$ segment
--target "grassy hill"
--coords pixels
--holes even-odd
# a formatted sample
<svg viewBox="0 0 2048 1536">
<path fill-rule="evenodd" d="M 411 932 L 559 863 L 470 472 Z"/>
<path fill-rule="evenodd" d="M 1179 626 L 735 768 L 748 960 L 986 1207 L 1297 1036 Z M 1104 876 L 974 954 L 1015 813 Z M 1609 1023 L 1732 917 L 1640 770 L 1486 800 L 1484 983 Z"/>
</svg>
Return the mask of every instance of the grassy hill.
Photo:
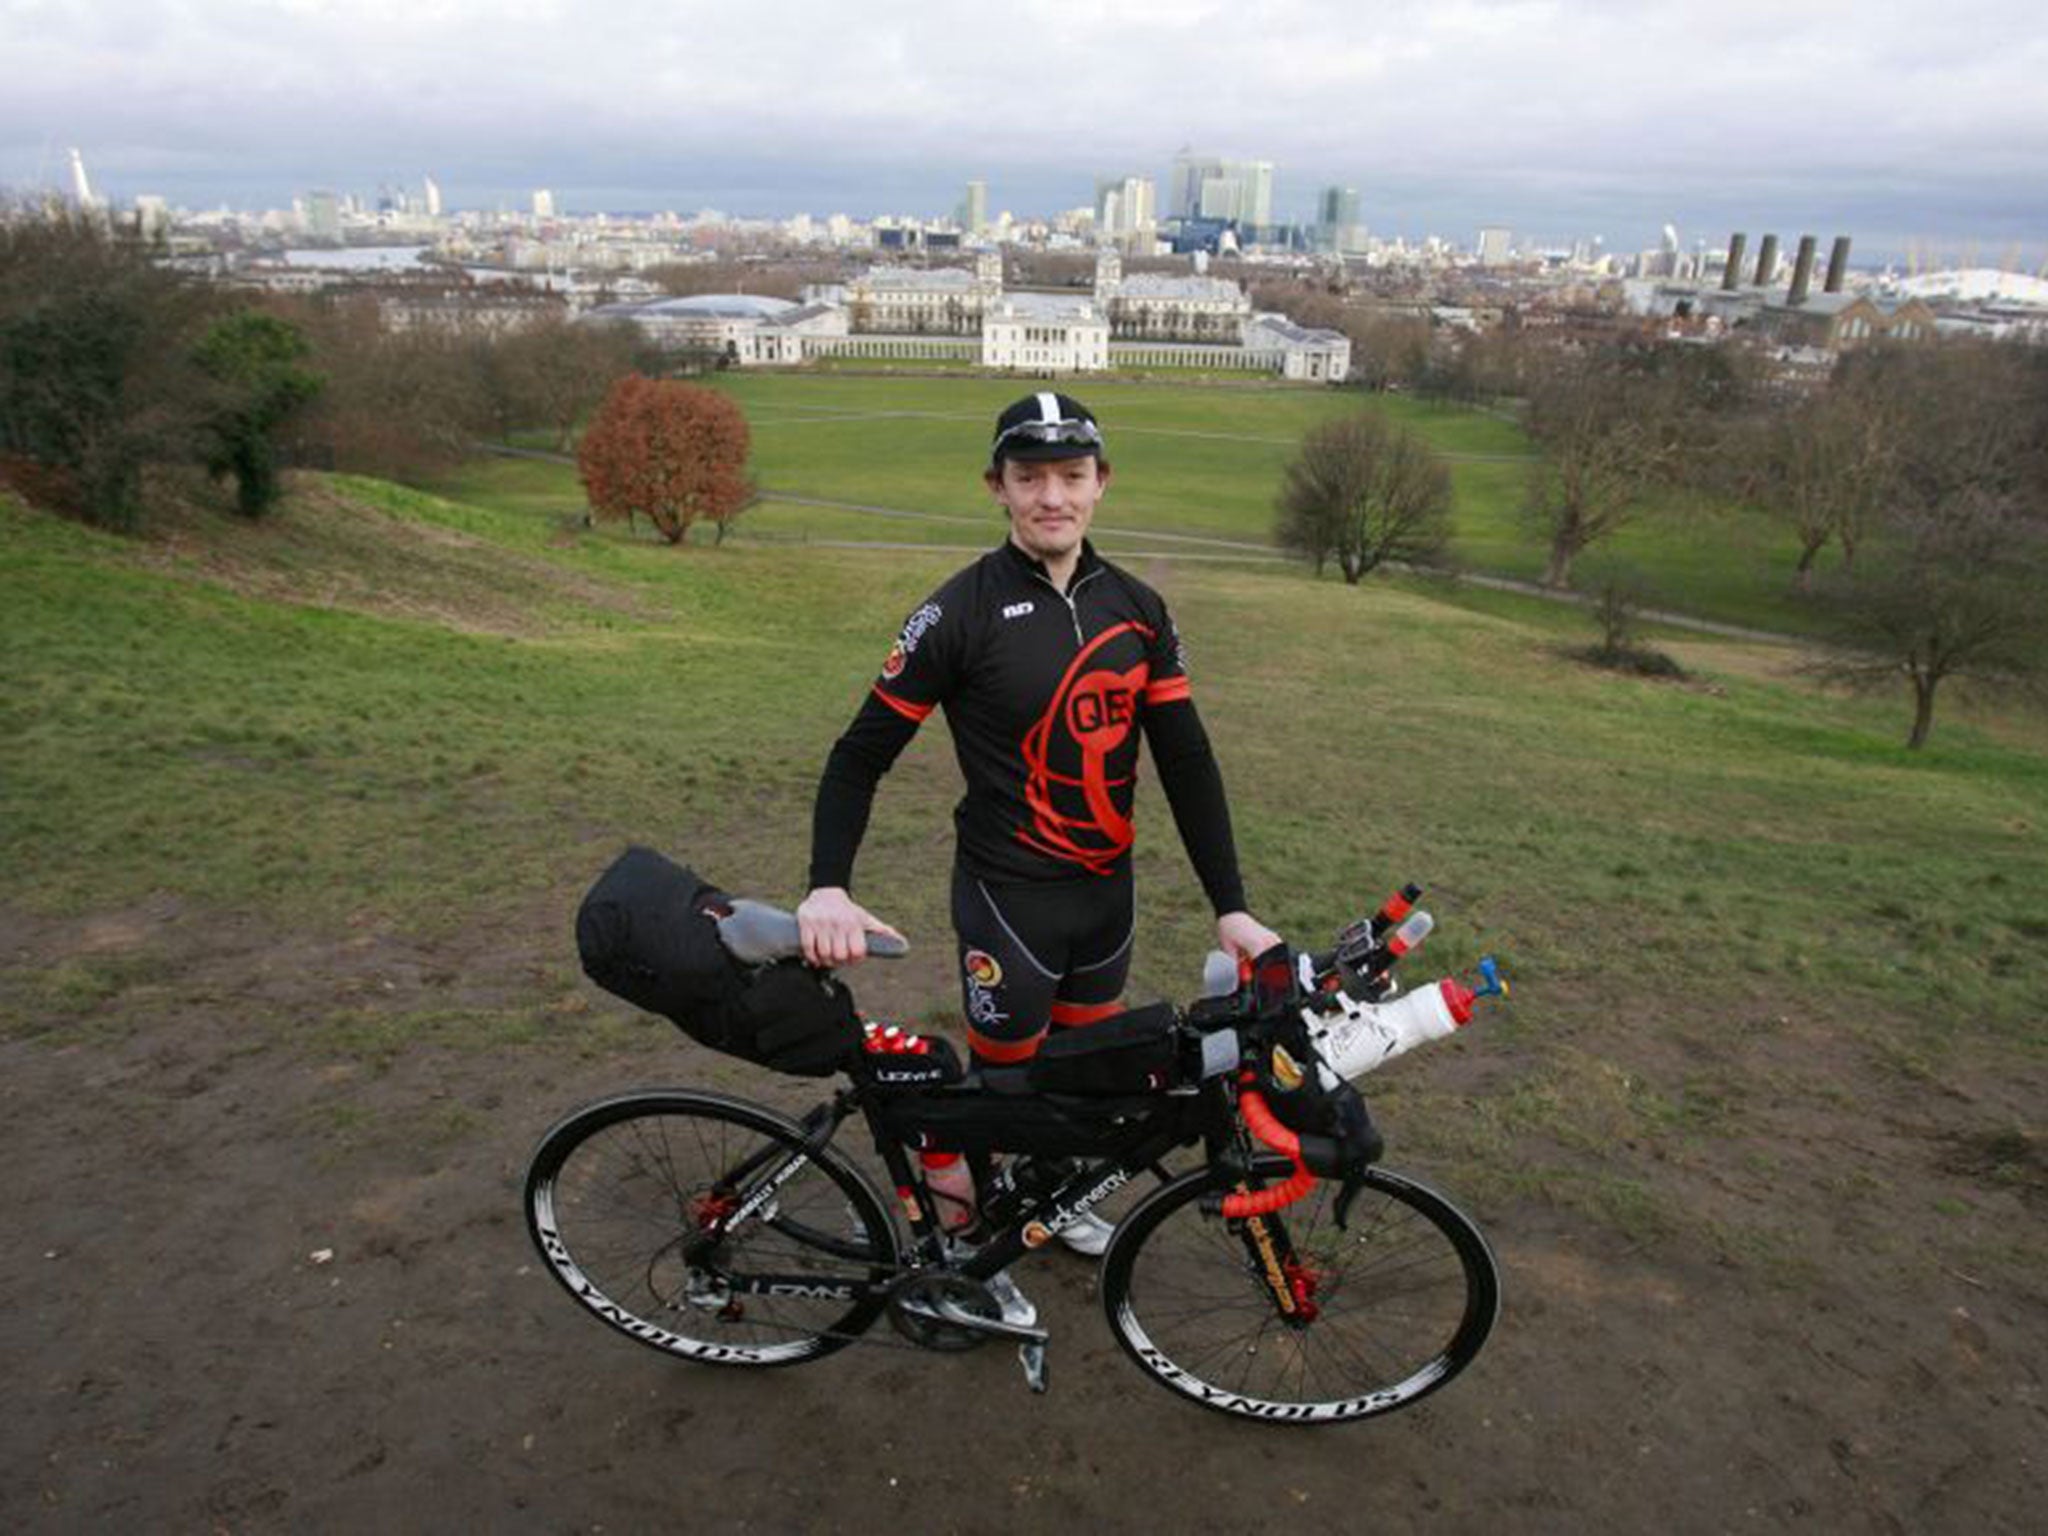
<svg viewBox="0 0 2048 1536">
<path fill-rule="evenodd" d="M 662 842 L 769 896 L 798 893 L 814 775 L 902 614 L 958 561 L 952 554 L 744 544 L 671 550 L 566 523 L 558 500 L 499 490 L 466 504 L 373 482 L 302 476 L 282 518 L 248 527 L 189 490 L 147 542 L 116 540 L 6 504 L 4 805 L 11 854 L 0 901 L 71 909 L 172 888 L 225 910 L 266 909 L 301 925 L 370 920 L 446 933 L 555 902 L 628 835 Z M 1348 589 L 1291 571 L 1138 560 L 1175 606 L 1236 804 L 1247 871 L 1261 910 L 1303 936 L 1323 935 L 1405 877 L 1438 890 L 1441 965 L 1497 949 L 1527 988 L 1516 1026 L 1542 1038 L 1586 1027 L 1579 1002 L 1706 1017 L 1759 1011 L 1915 1021 L 1900 1051 L 1991 1031 L 2034 1049 L 2048 956 L 2048 769 L 2039 722 L 1956 712 L 1923 755 L 1898 750 L 1899 704 L 1817 695 L 1763 650 L 1696 642 L 1685 653 L 1704 681 L 1664 686 L 1589 672 L 1558 653 L 1559 619 L 1447 606 L 1422 590 Z M 868 895 L 940 950 L 946 811 L 956 791 L 948 746 L 927 730 L 887 789 L 861 872 Z M 1183 992 L 1204 944 L 1200 909 L 1155 792 L 1146 796 L 1144 989 Z M 943 1007 L 945 982 L 925 972 L 918 1006 Z"/>
<path fill-rule="evenodd" d="M 0 1052 L 7 1061 L 40 1478 L 15 1495 L 200 1509 L 168 1478 L 188 1464 L 241 1471 L 256 1449 L 222 1462 L 217 1431 L 259 1403 L 321 1452 L 291 1483 L 357 1510 L 392 1437 L 383 1488 L 405 1507 L 454 1476 L 430 1427 L 481 1413 L 493 1427 L 456 1450 L 487 1471 L 495 1497 L 520 1456 L 494 1449 L 538 1440 L 562 1468 L 607 1464 L 621 1425 L 735 1406 L 805 1436 L 850 1401 L 855 1442 L 882 1394 L 904 1391 L 904 1356 L 849 1351 L 841 1374 L 764 1385 L 596 1352 L 537 1400 L 584 1325 L 554 1325 L 515 1225 L 517 1172 L 550 1117 L 599 1093 L 694 1081 L 790 1105 L 807 1085 L 701 1051 L 602 997 L 577 972 L 568 931 L 594 871 L 629 837 L 756 895 L 799 895 L 814 777 L 903 616 L 959 554 L 746 543 L 672 548 L 583 528 L 554 493 L 510 484 L 462 501 L 357 479 L 299 476 L 276 520 L 243 524 L 215 491 L 171 478 L 147 539 L 114 539 L 0 499 Z M 1689 685 L 1589 671 L 1562 653 L 1568 615 L 1501 599 L 1483 610 L 1385 583 L 1352 590 L 1290 568 L 1136 558 L 1167 593 L 1230 787 L 1255 907 L 1310 943 L 1413 877 L 1441 924 L 1415 978 L 1499 955 L 1516 988 L 1467 1032 L 1367 1081 L 1395 1165 L 1453 1190 L 1491 1234 L 1508 1277 L 1508 1314 L 1468 1385 L 1377 1442 L 1408 1469 L 1382 1480 L 1406 1501 L 1427 1487 L 1513 1522 L 1561 1495 L 1602 1506 L 1616 1480 L 1654 1449 L 1657 1479 L 1623 1478 L 1640 1502 L 1686 1483 L 1692 1508 L 1911 1525 L 1935 1486 L 1968 1528 L 2023 1530 L 1996 1514 L 2037 1506 L 2048 737 L 2038 718 L 1958 711 L 1908 755 L 1897 705 L 1817 694 L 1775 648 L 1686 641 Z M 958 1008 L 943 904 L 958 777 L 935 721 L 884 786 L 859 872 L 862 895 L 912 936 L 912 957 L 851 979 L 868 1005 L 951 1029 Z M 1084 1273 L 1051 1262 L 1029 1278 L 1085 1367 L 1045 1402 L 1056 1424 L 1138 1456 L 1162 1433 L 1214 1460 L 1238 1453 L 1201 1416 L 1128 1394 L 1099 1352 Z M 1139 996 L 1186 997 L 1210 941 L 1155 785 L 1141 788 Z M 915 1378 L 986 1439 L 1019 1390 L 1006 1351 Z M 1280 1485 L 1355 1496 L 1321 1449 L 1275 1449 Z M 110 1350 L 133 1386 L 124 1395 L 77 1387 L 82 1349 Z M 220 1295 L 288 1298 L 257 1333 Z M 105 1482 L 105 1447 L 163 1475 Z M 672 1508 L 665 1463 L 645 1508 Z"/>
</svg>

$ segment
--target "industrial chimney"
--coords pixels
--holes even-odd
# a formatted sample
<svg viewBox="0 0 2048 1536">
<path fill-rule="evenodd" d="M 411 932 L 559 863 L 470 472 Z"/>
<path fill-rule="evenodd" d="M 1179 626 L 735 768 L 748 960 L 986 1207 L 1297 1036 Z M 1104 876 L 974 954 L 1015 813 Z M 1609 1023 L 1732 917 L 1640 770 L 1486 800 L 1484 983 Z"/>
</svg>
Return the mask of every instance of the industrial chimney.
<svg viewBox="0 0 2048 1536">
<path fill-rule="evenodd" d="M 1824 283 L 1824 293 L 1833 294 L 1841 292 L 1849 256 L 1851 242 L 1849 236 L 1837 236 L 1832 245 Z"/>
<path fill-rule="evenodd" d="M 1807 300 L 1817 246 L 1816 238 L 1810 235 L 1802 235 L 1798 244 L 1793 276 L 1787 302 L 1791 306 L 1801 305 Z"/>
<path fill-rule="evenodd" d="M 1753 281 L 1755 286 L 1766 286 L 1772 281 L 1775 271 L 1778 248 L 1778 237 L 1774 234 L 1765 234 L 1761 242 Z"/>
<path fill-rule="evenodd" d="M 1725 262 L 1721 285 L 1722 291 L 1735 291 L 1740 286 L 1742 262 L 1746 244 L 1746 232 L 1736 232 L 1731 235 Z"/>
</svg>

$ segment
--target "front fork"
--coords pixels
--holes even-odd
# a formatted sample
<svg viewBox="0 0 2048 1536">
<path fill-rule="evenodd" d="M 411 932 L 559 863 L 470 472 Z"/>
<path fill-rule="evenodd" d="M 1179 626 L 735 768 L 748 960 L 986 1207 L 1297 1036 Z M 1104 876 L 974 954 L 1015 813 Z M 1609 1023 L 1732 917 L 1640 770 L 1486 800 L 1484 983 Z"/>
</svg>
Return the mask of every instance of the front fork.
<svg viewBox="0 0 2048 1536">
<path fill-rule="evenodd" d="M 1314 1321 L 1320 1310 L 1315 1296 L 1320 1284 L 1317 1271 L 1301 1260 L 1293 1247 L 1283 1214 L 1276 1212 L 1264 1215 L 1225 1219 L 1228 1227 L 1244 1246 L 1249 1270 L 1258 1279 L 1280 1320 L 1291 1328 L 1303 1328 Z M 1252 1187 L 1248 1176 L 1256 1151 L 1249 1131 L 1232 1117 L 1225 1132 L 1213 1125 L 1208 1136 L 1211 1161 L 1235 1165 L 1248 1171 L 1233 1185 L 1236 1193 L 1251 1193 Z M 1220 1212 L 1221 1197 L 1209 1197 L 1217 1202 Z"/>
</svg>

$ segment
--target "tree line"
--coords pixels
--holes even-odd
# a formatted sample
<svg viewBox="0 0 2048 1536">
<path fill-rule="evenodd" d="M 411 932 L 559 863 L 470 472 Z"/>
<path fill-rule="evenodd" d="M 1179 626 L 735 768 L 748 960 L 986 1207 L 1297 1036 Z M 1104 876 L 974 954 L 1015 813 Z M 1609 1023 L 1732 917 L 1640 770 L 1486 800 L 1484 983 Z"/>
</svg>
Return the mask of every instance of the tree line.
<svg viewBox="0 0 2048 1536">
<path fill-rule="evenodd" d="M 414 480 L 472 454 L 477 440 L 540 430 L 559 452 L 572 448 L 577 425 L 619 377 L 666 366 L 631 327 L 579 325 L 557 312 L 501 328 L 393 314 L 376 291 L 293 298 L 239 292 L 175 271 L 149 243 L 76 211 L 0 208 L 0 476 L 32 499 L 106 526 L 132 530 L 142 517 L 144 472 L 155 463 L 189 463 L 234 483 L 238 510 L 257 517 L 276 503 L 281 468 L 293 464 Z"/>
<path fill-rule="evenodd" d="M 1485 379 L 1487 397 L 1516 413 L 1535 450 L 1519 510 L 1545 552 L 1544 584 L 1569 589 L 1581 559 L 1638 519 L 1740 503 L 1780 520 L 1796 552 L 1786 580 L 1833 644 L 1817 670 L 1857 687 L 1908 685 L 1914 711 L 1908 746 L 1926 743 L 1939 687 L 1951 677 L 1975 677 L 2003 687 L 2031 686 L 2048 669 L 2048 605 L 2038 594 L 2048 570 L 2048 352 L 2016 344 L 1969 341 L 1867 347 L 1842 354 L 1827 379 L 1795 385 L 1774 377 L 1751 350 L 1620 337 L 1600 342 L 1547 342 L 1509 331 L 1473 344 L 1468 376 Z M 1325 424 L 1308 433 L 1276 492 L 1276 539 L 1352 580 L 1387 562 L 1442 565 L 1450 529 L 1449 472 L 1418 436 L 1369 414 Z"/>
</svg>

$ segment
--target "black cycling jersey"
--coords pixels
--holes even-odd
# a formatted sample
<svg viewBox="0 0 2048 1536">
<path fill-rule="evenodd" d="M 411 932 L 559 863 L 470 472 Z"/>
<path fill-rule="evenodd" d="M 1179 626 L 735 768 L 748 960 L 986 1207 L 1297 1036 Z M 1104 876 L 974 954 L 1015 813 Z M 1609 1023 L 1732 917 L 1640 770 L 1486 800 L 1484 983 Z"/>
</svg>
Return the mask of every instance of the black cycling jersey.
<svg viewBox="0 0 2048 1536">
<path fill-rule="evenodd" d="M 1150 587 L 1099 557 L 1087 543 L 1064 594 L 1039 563 L 1008 540 L 953 577 L 912 613 L 862 708 L 827 760 L 814 822 L 811 886 L 847 886 L 877 783 L 934 707 L 944 707 L 967 790 L 955 813 L 960 862 L 973 876 L 1003 883 L 1119 874 L 1128 866 L 1140 727 L 1144 731 L 1189 855 L 1217 914 L 1244 909 L 1244 898 L 1220 776 L 1191 698 L 1180 643 L 1163 601 Z"/>
</svg>

